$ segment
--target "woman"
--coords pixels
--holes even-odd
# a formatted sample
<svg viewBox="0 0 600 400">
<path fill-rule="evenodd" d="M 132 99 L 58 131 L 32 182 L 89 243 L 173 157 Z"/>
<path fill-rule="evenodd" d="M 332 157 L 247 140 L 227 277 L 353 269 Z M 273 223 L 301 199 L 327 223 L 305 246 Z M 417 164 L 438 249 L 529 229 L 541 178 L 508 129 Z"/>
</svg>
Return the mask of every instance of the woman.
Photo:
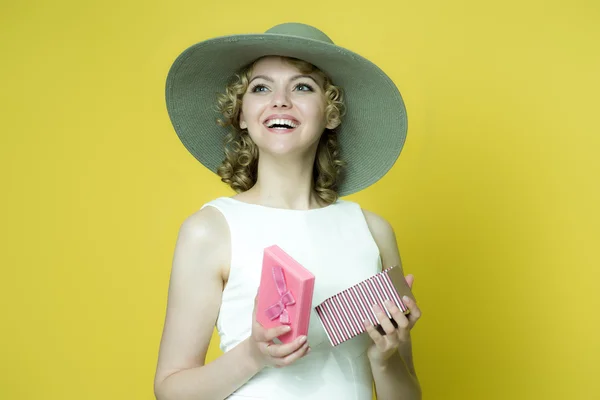
<svg viewBox="0 0 600 400">
<path fill-rule="evenodd" d="M 174 255 L 166 318 L 155 379 L 155 392 L 157 399 L 370 399 L 373 381 L 379 399 L 420 399 L 420 388 L 412 361 L 410 331 L 421 314 L 414 301 L 407 304 L 411 312 L 407 317 L 393 304 L 387 308 L 397 323 L 396 328 L 381 309 L 375 310 L 385 334 L 365 323 L 368 332 L 332 348 L 313 311 L 307 336 L 283 345 L 273 341 L 287 330 L 284 326 L 266 330 L 256 322 L 254 306 L 260 277 L 263 249 L 276 243 L 315 275 L 313 306 L 332 295 L 382 270 L 382 266 L 401 265 L 393 230 L 384 219 L 338 197 L 361 190 L 380 179 L 396 161 L 405 140 L 406 114 L 400 94 L 386 75 L 369 61 L 336 45 L 322 32 L 304 24 L 281 24 L 260 35 L 239 35 L 213 39 L 194 45 L 181 54 L 172 66 L 167 81 L 167 107 L 174 126 L 185 147 L 203 164 L 215 172 L 239 194 L 210 201 L 182 223 Z M 207 365 L 203 364 L 215 322 L 225 354 Z M 218 97 L 218 119 L 213 107 L 214 95 L 226 86 L 226 92 Z M 237 70 L 234 80 L 226 81 Z"/>
</svg>

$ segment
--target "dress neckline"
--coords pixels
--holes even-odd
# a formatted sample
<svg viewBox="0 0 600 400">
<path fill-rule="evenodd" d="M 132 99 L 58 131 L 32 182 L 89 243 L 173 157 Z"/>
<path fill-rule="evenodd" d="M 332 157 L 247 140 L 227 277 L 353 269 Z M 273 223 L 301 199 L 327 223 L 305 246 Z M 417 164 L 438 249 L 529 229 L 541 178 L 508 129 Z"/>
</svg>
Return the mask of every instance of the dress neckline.
<svg viewBox="0 0 600 400">
<path fill-rule="evenodd" d="M 258 204 L 250 203 L 239 200 L 232 197 L 222 197 L 227 201 L 247 206 L 258 209 L 273 211 L 293 213 L 314 213 L 323 211 L 332 208 L 343 201 L 339 199 L 335 202 L 326 206 L 318 208 L 302 210 L 281 208 L 267 206 Z"/>
</svg>

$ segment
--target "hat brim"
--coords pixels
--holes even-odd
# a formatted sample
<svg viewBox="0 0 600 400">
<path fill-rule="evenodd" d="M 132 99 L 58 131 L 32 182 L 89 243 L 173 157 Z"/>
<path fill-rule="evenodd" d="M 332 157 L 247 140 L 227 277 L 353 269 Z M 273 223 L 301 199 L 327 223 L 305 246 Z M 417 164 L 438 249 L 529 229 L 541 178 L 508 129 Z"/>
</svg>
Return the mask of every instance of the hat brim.
<svg viewBox="0 0 600 400">
<path fill-rule="evenodd" d="M 263 56 L 273 55 L 297 58 L 311 63 L 331 77 L 335 85 L 342 87 L 347 111 L 337 131 L 341 157 L 347 165 L 338 185 L 338 194 L 344 196 L 357 192 L 375 183 L 387 173 L 397 160 L 406 139 L 407 121 L 405 105 L 398 89 L 388 76 L 377 66 L 365 58 L 347 49 L 321 41 L 288 35 L 264 33 L 218 37 L 195 44 L 185 50 L 174 62 L 168 74 L 166 86 L 166 106 L 175 130 L 184 145 L 196 159 L 215 173 L 224 159 L 223 139 L 228 130 L 215 124 L 218 117 L 222 117 L 216 109 L 216 94 L 223 92 L 231 76 L 240 68 Z"/>
</svg>

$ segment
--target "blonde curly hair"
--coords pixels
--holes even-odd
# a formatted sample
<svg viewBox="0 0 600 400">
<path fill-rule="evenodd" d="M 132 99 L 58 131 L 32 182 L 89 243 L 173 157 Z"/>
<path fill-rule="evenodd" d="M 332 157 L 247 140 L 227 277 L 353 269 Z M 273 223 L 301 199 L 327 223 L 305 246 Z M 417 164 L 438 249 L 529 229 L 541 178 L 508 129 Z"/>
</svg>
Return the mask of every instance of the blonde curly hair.
<svg viewBox="0 0 600 400">
<path fill-rule="evenodd" d="M 256 60 L 236 73 L 226 87 L 225 92 L 218 95 L 217 104 L 217 109 L 224 116 L 216 121 L 220 126 L 233 128 L 226 136 L 224 146 L 225 158 L 217 171 L 222 180 L 238 193 L 246 191 L 253 187 L 256 182 L 259 152 L 256 145 L 249 135 L 247 129 L 240 129 L 240 114 L 243 96 L 247 91 L 253 67 L 260 60 Z M 340 158 L 337 137 L 334 130 L 326 129 L 321 136 L 317 149 L 313 171 L 313 187 L 319 197 L 327 204 L 333 203 L 338 199 L 337 184 L 341 170 L 345 164 Z M 315 73 L 321 76 L 324 82 L 323 88 L 327 104 L 325 111 L 326 121 L 333 123 L 338 127 L 345 110 L 342 90 L 333 84 L 330 78 L 312 64 L 296 58 L 280 57 L 294 66 L 303 74 Z"/>
</svg>

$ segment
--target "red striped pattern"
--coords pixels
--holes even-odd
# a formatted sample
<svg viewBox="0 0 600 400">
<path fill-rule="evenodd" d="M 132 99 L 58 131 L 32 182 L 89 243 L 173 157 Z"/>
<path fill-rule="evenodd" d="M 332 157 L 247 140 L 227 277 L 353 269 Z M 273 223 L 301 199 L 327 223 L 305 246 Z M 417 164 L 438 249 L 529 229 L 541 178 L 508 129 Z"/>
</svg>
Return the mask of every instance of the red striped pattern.
<svg viewBox="0 0 600 400">
<path fill-rule="evenodd" d="M 388 273 L 393 266 L 327 299 L 317 306 L 315 310 L 321 322 L 332 345 L 335 346 L 366 331 L 361 322 L 367 319 L 374 325 L 378 325 L 379 321 L 372 311 L 372 306 L 376 304 L 391 318 L 383 303 L 387 299 L 393 301 L 400 310 L 404 312 L 408 309 L 402 301 L 393 285 Z"/>
</svg>

